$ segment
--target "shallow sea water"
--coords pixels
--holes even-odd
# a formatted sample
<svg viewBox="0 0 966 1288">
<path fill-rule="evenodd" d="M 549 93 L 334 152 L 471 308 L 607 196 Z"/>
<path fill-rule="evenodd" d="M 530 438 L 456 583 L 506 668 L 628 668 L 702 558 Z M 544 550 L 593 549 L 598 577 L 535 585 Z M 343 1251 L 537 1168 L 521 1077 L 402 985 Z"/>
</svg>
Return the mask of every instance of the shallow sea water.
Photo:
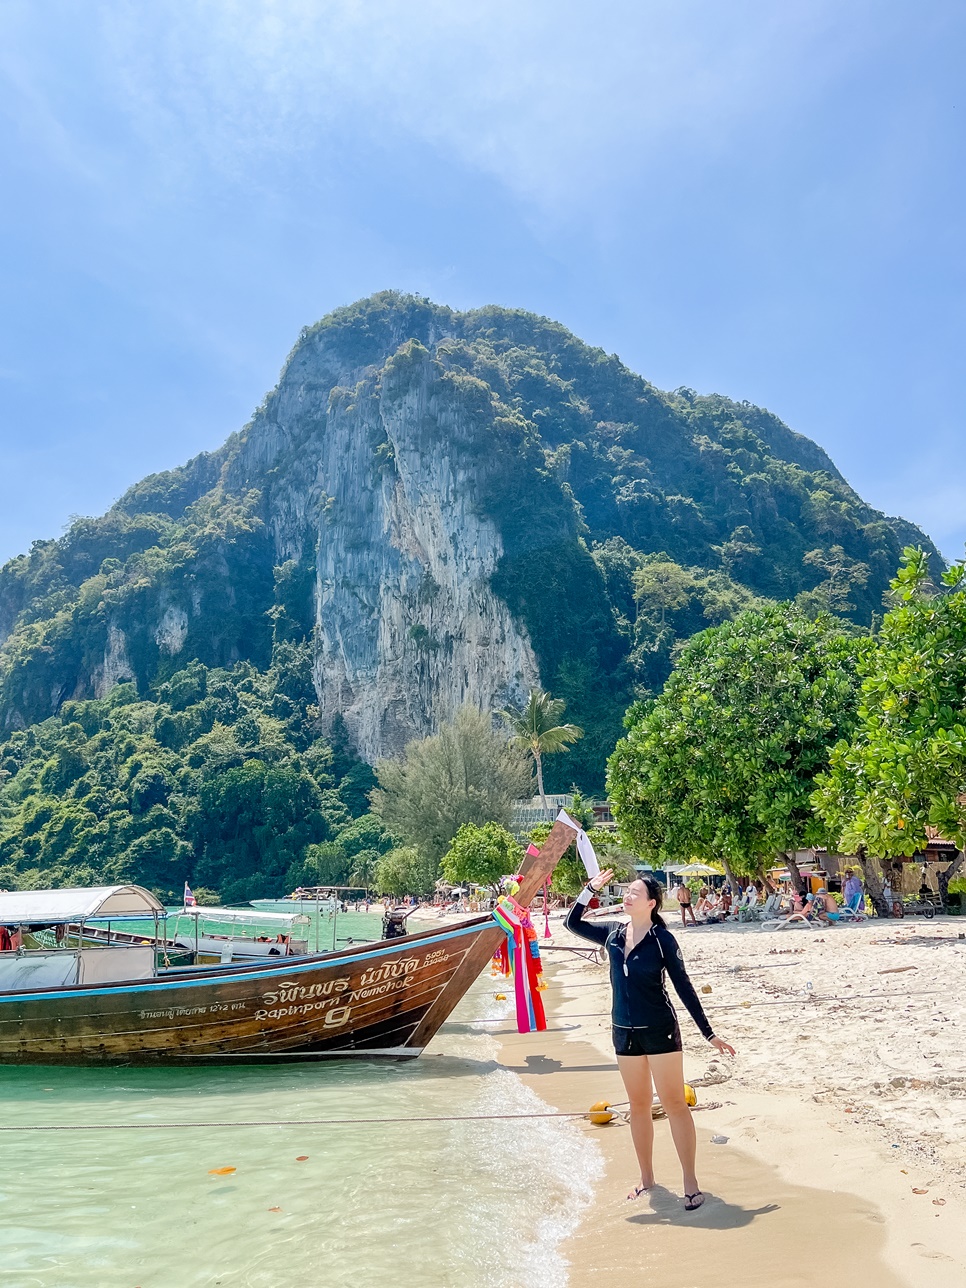
<svg viewBox="0 0 966 1288">
<path fill-rule="evenodd" d="M 602 1166 L 598 1149 L 570 1120 L 544 1120 L 366 1124 L 367 1118 L 538 1112 L 549 1108 L 514 1075 L 495 1065 L 496 1040 L 465 1021 L 510 1013 L 483 976 L 421 1059 L 403 1063 L 368 1062 L 243 1069 L 0 1069 L 1 1125 L 143 1123 L 139 1130 L 0 1133 L 0 1284 L 24 1288 L 269 1288 L 389 1285 L 402 1288 L 563 1288 L 568 1276 L 556 1246 L 572 1229 Z M 352 1125 L 207 1127 L 175 1124 L 309 1118 L 353 1119 Z M 227 1176 L 209 1174 L 222 1166 L 237 1169 Z"/>
</svg>

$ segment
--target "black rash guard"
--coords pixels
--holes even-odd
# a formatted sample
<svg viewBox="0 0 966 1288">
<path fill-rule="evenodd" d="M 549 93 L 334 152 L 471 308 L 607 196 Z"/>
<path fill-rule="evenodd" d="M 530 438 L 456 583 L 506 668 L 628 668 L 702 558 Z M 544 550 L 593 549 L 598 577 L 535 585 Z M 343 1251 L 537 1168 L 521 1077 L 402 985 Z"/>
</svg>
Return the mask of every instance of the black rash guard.
<svg viewBox="0 0 966 1288">
<path fill-rule="evenodd" d="M 669 1019 L 677 1020 L 665 988 L 664 971 L 670 976 L 676 992 L 704 1037 L 710 1041 L 714 1033 L 686 971 L 681 953 L 674 935 L 665 927 L 654 925 L 645 937 L 624 958 L 626 923 L 612 921 L 598 922 L 583 921 L 583 915 L 589 897 L 582 894 L 569 912 L 565 924 L 568 930 L 605 948 L 609 961 L 613 1000 L 613 1026 L 621 1028 L 667 1027 Z"/>
</svg>

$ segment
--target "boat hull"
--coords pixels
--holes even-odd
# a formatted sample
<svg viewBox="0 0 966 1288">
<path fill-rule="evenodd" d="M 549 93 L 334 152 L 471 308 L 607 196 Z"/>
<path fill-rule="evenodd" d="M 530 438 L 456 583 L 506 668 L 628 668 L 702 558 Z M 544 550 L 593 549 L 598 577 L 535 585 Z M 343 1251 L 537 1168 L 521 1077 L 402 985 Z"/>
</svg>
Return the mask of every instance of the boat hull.
<svg viewBox="0 0 966 1288">
<path fill-rule="evenodd" d="M 501 933 L 491 920 L 480 920 L 333 954 L 285 959 L 270 964 L 172 971 L 157 979 L 0 995 L 0 1063 L 55 1064 L 194 1062 L 252 1057 L 255 1063 L 269 1057 L 367 1051 L 397 1054 L 402 1047 L 416 1054 L 444 1020 L 500 943 Z"/>
</svg>

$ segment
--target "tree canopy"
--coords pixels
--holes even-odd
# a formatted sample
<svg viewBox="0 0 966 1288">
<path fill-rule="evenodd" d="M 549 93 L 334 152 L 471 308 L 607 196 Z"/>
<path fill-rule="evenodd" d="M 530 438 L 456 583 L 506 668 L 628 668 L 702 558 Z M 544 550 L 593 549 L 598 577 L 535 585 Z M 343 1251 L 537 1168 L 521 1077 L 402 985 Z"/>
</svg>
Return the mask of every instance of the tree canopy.
<svg viewBox="0 0 966 1288">
<path fill-rule="evenodd" d="M 480 885 L 488 885 L 497 888 L 502 877 L 517 872 L 523 857 L 522 847 L 507 829 L 493 822 L 481 825 L 464 824 L 457 833 L 442 860 L 442 872 L 447 881 L 455 885 L 471 882 Z"/>
<path fill-rule="evenodd" d="M 755 874 L 776 855 L 827 841 L 828 829 L 810 806 L 816 776 L 828 767 L 831 747 L 854 730 L 858 703 L 857 661 L 869 649 L 867 640 L 843 632 L 842 624 L 823 614 L 813 620 L 800 609 L 787 605 L 754 609 L 694 637 L 684 648 L 660 698 L 631 709 L 625 735 L 609 762 L 609 788 L 623 840 L 643 854 L 671 862 L 697 858 L 723 860 L 735 872 Z"/>
<path fill-rule="evenodd" d="M 377 819 L 353 819 L 367 767 L 342 746 L 339 764 L 317 725 L 309 648 L 303 644 L 280 643 L 265 672 L 244 661 L 230 668 L 209 668 L 197 661 L 171 674 L 143 697 L 132 684 L 117 685 L 106 698 L 64 703 L 58 715 L 11 734 L 0 747 L 0 885 L 19 888 L 135 881 L 169 898 L 179 897 L 184 882 L 214 890 L 227 902 L 280 894 L 298 884 L 344 883 L 363 852 L 382 853 L 393 844 Z"/>
<path fill-rule="evenodd" d="M 513 801 L 530 794 L 531 772 L 522 754 L 507 744 L 505 737 L 494 731 L 490 716 L 465 707 L 435 735 L 409 743 L 400 759 L 381 762 L 375 767 L 379 785 L 372 793 L 372 809 L 388 830 L 416 848 L 434 864 L 438 864 L 463 823 L 510 825 Z"/>
<path fill-rule="evenodd" d="M 409 894 L 420 895 L 431 895 L 434 890 L 436 875 L 436 865 L 427 859 L 415 846 L 395 847 L 375 863 L 375 885 L 378 893 L 398 897 Z"/>
<path fill-rule="evenodd" d="M 932 585 L 927 562 L 921 550 L 909 547 L 893 586 L 895 605 L 884 619 L 874 648 L 860 659 L 861 695 L 857 727 L 833 748 L 829 770 L 820 776 L 813 800 L 830 833 L 847 853 L 863 849 L 878 857 L 908 856 L 926 847 L 930 827 L 963 850 L 966 838 L 966 563 L 957 563 L 943 576 L 944 591 Z"/>
</svg>

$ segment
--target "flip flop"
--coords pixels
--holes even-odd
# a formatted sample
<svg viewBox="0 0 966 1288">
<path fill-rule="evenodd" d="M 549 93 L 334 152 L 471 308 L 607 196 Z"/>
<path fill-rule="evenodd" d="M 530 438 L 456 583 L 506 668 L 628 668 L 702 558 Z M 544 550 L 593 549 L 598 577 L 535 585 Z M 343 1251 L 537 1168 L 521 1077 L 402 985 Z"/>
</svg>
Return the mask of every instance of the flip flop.
<svg viewBox="0 0 966 1288">
<path fill-rule="evenodd" d="M 630 1201 L 638 1199 L 641 1195 L 646 1193 L 650 1187 L 641 1185 L 634 1188 L 634 1190 L 627 1195 L 627 1199 Z"/>
<path fill-rule="evenodd" d="M 704 1197 L 703 1192 L 698 1191 L 693 1194 L 685 1194 L 685 1201 L 684 1206 L 685 1210 L 690 1211 L 696 1210 L 702 1206 L 704 1202 Z"/>
</svg>

